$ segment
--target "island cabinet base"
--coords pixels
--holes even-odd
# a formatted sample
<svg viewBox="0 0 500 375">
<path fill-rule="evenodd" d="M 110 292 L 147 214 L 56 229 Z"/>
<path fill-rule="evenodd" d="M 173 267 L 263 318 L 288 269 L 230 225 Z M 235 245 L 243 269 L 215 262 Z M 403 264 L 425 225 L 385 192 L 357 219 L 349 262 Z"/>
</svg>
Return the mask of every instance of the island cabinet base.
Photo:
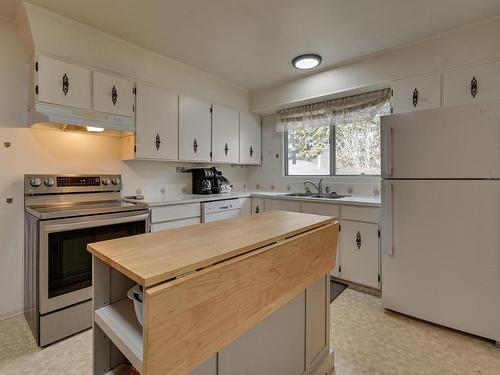
<svg viewBox="0 0 500 375">
<path fill-rule="evenodd" d="M 137 281 L 116 270 L 114 263 L 93 253 L 94 323 L 94 375 L 107 374 L 122 363 L 130 362 L 142 375 L 254 375 L 324 375 L 333 373 L 333 353 L 330 349 L 329 321 L 330 311 L 329 297 L 330 291 L 329 272 L 335 265 L 338 224 L 332 221 L 280 238 L 274 242 L 158 284 L 144 288 L 144 327 L 137 320 L 132 302 L 126 298 L 126 293 Z"/>
</svg>

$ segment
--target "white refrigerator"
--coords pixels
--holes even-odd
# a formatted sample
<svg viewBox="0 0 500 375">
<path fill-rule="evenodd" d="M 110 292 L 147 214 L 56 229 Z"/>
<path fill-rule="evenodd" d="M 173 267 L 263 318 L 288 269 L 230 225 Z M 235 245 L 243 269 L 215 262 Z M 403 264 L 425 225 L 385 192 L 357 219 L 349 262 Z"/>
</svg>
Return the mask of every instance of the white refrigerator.
<svg viewBox="0 0 500 375">
<path fill-rule="evenodd" d="M 382 135 L 382 299 L 385 308 L 462 331 L 488 338 L 500 342 L 500 100 L 475 104 L 386 116 L 381 119 Z"/>
</svg>

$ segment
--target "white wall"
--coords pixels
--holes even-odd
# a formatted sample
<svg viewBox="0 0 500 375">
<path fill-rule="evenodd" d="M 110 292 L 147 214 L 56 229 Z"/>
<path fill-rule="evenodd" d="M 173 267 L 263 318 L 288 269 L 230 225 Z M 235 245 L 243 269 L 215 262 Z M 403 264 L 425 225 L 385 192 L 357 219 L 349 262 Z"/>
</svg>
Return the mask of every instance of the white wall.
<svg viewBox="0 0 500 375">
<path fill-rule="evenodd" d="M 248 190 L 253 191 L 257 190 L 262 191 L 304 191 L 304 183 L 305 177 L 284 177 L 284 144 L 283 133 L 276 131 L 276 115 L 269 115 L 262 118 L 262 166 L 258 167 L 249 167 L 249 173 Z M 350 189 L 352 189 L 352 195 L 373 197 L 379 195 L 380 191 L 380 177 L 361 177 L 363 176 L 343 177 L 323 177 L 326 186 L 340 194 L 348 194 Z M 312 179 L 318 181 L 319 177 Z"/>
<path fill-rule="evenodd" d="M 278 109 L 295 105 L 302 102 L 351 91 L 355 91 L 367 87 L 388 87 L 389 81 L 416 75 L 460 67 L 466 65 L 483 63 L 500 59 L 500 43 L 498 42 L 500 33 L 500 17 L 496 19 L 472 25 L 414 43 L 342 65 L 296 80 L 284 84 L 258 90 L 251 93 L 250 98 L 250 110 L 255 113 L 271 113 Z"/>
<path fill-rule="evenodd" d="M 168 162 L 120 161 L 120 138 L 27 128 L 27 96 L 28 92 L 26 62 L 28 58 L 14 24 L 0 19 L 0 106 L 0 284 L 3 292 L 0 301 L 0 318 L 22 311 L 23 305 L 23 219 L 24 212 L 23 175 L 31 173 L 119 173 L 123 175 L 124 193 L 132 193 L 140 186 L 146 193 L 159 195 L 161 187 L 166 186 L 168 191 L 179 191 L 185 186 L 189 192 L 191 180 L 190 174 L 178 174 L 175 169 L 178 164 L 189 168 L 189 164 Z M 120 42 L 123 46 L 117 48 L 118 58 L 123 58 L 125 54 L 136 53 L 135 61 L 141 64 L 137 69 L 138 76 L 142 69 L 163 72 L 162 84 L 170 83 L 181 92 L 200 93 L 208 98 L 213 94 L 221 101 L 228 100 L 225 104 L 244 109 L 248 106 L 248 94 L 229 84 L 190 68 L 144 52 L 144 50 Z M 243 188 L 249 168 L 225 166 L 223 172 L 237 188 Z M 104 44 L 99 44 L 97 35 L 95 40 L 90 40 L 96 48 L 96 54 L 103 53 Z M 131 65 L 128 72 L 124 67 L 123 73 L 136 76 L 132 70 L 137 68 Z M 3 142 L 10 142 L 12 147 L 6 148 Z M 13 198 L 13 204 L 7 204 L 7 198 Z M 112 50 L 105 53 L 111 58 Z M 65 28 L 65 32 L 72 34 L 71 30 Z"/>
</svg>

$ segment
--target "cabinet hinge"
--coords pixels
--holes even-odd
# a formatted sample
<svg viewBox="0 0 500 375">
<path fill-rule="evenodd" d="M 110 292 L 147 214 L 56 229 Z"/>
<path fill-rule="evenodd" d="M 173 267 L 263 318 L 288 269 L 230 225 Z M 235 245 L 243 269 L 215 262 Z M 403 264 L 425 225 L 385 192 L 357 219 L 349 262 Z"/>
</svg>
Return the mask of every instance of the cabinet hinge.
<svg viewBox="0 0 500 375">
<path fill-rule="evenodd" d="M 390 113 L 393 114 L 394 112 L 394 110 L 392 106 L 390 108 Z"/>
<path fill-rule="evenodd" d="M 135 112 L 135 106 L 133 104 L 133 112 Z"/>
<path fill-rule="evenodd" d="M 381 281 L 381 277 L 379 273 L 378 277 L 378 281 L 380 284 Z"/>
<path fill-rule="evenodd" d="M 134 153 L 138 152 L 137 151 L 137 147 L 138 146 L 134 145 Z"/>
<path fill-rule="evenodd" d="M 341 268 L 340 264 L 338 268 L 339 272 L 341 272 Z"/>
<path fill-rule="evenodd" d="M 213 108 L 211 105 L 210 109 L 210 113 L 213 113 Z"/>
<path fill-rule="evenodd" d="M 378 236 L 380 239 L 381 236 L 381 232 L 379 228 L 378 232 Z"/>
<path fill-rule="evenodd" d="M 394 92 L 392 88 L 391 91 L 391 96 L 394 96 Z"/>
<path fill-rule="evenodd" d="M 39 89 L 37 84 L 35 87 L 35 92 L 37 96 L 39 93 Z"/>
<path fill-rule="evenodd" d="M 37 73 L 39 68 L 38 67 L 38 62 L 35 62 L 35 70 Z"/>
<path fill-rule="evenodd" d="M 341 230 L 341 225 L 339 223 L 339 233 Z"/>
<path fill-rule="evenodd" d="M 134 86 L 133 90 L 132 90 L 134 95 L 138 94 L 137 93 L 137 88 L 135 87 Z"/>
<path fill-rule="evenodd" d="M 210 152 L 210 158 L 212 158 L 212 152 Z"/>
</svg>

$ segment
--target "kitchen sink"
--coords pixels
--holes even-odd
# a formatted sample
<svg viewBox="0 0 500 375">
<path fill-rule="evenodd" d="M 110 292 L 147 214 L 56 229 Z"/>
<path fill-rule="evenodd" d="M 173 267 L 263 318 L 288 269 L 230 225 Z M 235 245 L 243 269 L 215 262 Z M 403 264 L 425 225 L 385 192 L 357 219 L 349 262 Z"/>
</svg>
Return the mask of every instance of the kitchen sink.
<svg viewBox="0 0 500 375">
<path fill-rule="evenodd" d="M 283 196 L 298 197 L 316 198 L 319 199 L 319 198 L 324 199 L 338 199 L 350 196 L 348 195 L 340 195 L 335 193 L 329 194 L 321 194 L 303 193 L 300 192 L 296 193 L 289 193 L 283 194 Z"/>
</svg>

